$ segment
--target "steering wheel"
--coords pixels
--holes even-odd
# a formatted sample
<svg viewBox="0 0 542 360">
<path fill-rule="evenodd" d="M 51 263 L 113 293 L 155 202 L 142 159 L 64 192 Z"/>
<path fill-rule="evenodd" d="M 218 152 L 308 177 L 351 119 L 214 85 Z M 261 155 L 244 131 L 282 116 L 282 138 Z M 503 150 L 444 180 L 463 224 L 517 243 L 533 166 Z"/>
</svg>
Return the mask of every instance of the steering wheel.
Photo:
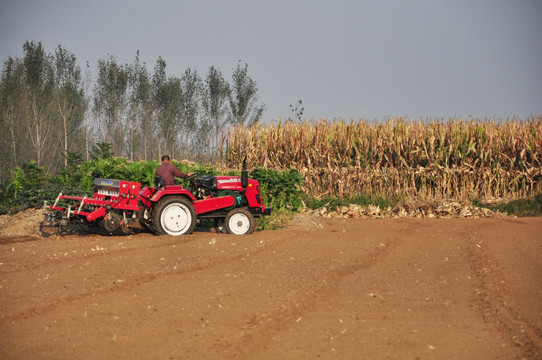
<svg viewBox="0 0 542 360">
<path fill-rule="evenodd" d="M 195 189 L 196 182 L 195 184 L 195 180 L 199 175 L 199 173 L 194 173 L 191 175 L 187 177 L 189 178 L 187 178 L 189 181 L 190 185 L 194 187 Z"/>
</svg>

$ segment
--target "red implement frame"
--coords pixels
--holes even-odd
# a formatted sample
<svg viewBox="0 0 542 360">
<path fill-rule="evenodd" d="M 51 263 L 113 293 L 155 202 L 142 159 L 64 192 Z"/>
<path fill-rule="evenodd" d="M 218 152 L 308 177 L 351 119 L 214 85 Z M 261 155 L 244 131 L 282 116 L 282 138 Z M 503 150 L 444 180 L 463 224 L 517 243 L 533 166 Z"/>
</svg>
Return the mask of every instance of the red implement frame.
<svg viewBox="0 0 542 360">
<path fill-rule="evenodd" d="M 85 217 L 89 221 L 93 221 L 106 215 L 108 209 L 128 210 L 132 210 L 136 211 L 140 209 L 138 205 L 140 183 L 127 181 L 103 179 L 96 179 L 96 189 L 93 197 L 89 198 L 85 196 L 66 196 L 60 193 L 55 202 L 55 204 L 50 206 L 51 210 L 66 212 L 69 218 L 72 214 Z M 57 206 L 58 201 L 62 199 L 65 200 L 77 201 L 79 203 L 73 209 Z M 82 211 L 84 207 L 94 209 L 91 211 Z"/>
</svg>

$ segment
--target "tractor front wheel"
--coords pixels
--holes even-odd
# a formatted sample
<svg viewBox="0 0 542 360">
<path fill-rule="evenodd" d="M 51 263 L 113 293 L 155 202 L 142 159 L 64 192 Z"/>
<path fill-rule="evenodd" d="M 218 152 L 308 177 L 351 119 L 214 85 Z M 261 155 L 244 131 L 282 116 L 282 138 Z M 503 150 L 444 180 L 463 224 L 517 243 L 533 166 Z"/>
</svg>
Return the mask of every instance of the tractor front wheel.
<svg viewBox="0 0 542 360">
<path fill-rule="evenodd" d="M 155 208 L 153 210 L 153 227 L 156 233 L 162 235 L 167 234 L 175 236 L 189 234 L 194 230 L 196 223 L 196 214 L 193 206 L 189 200 L 181 196 L 168 196 L 159 201 Z"/>
<path fill-rule="evenodd" d="M 241 235 L 250 234 L 254 232 L 255 226 L 255 220 L 253 215 L 245 208 L 236 208 L 229 211 L 227 215 L 224 222 L 225 222 L 226 232 L 230 234 Z"/>
</svg>

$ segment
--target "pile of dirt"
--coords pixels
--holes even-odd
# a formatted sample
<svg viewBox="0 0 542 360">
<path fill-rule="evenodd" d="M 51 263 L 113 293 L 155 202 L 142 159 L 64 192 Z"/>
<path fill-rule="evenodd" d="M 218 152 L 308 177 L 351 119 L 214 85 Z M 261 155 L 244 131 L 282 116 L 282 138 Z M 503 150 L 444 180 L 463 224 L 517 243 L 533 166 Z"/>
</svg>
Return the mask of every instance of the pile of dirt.
<svg viewBox="0 0 542 360">
<path fill-rule="evenodd" d="M 44 217 L 41 209 L 28 209 L 12 215 L 0 215 L 0 236 L 40 236 L 40 225 Z"/>
<path fill-rule="evenodd" d="M 508 216 L 500 212 L 494 212 L 489 209 L 477 207 L 469 203 L 452 200 L 438 201 L 406 202 L 392 208 L 382 209 L 378 206 L 373 205 L 363 206 L 356 204 L 351 204 L 348 206 L 340 206 L 333 210 L 325 206 L 315 210 L 307 209 L 302 210 L 305 213 L 330 218 L 334 217 L 347 218 L 376 218 L 374 219 L 399 218 L 491 218 Z"/>
<path fill-rule="evenodd" d="M 286 224 L 285 228 L 287 229 L 302 230 L 319 229 L 323 228 L 322 223 L 318 221 L 318 217 L 313 214 L 303 213 L 296 213 L 290 221 Z"/>
</svg>

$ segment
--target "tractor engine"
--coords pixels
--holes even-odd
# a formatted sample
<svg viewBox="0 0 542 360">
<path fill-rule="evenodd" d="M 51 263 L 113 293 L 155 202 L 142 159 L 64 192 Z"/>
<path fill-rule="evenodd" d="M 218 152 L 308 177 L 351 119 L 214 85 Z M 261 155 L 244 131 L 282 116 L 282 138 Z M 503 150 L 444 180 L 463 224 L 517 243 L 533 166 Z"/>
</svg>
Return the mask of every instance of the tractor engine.
<svg viewBox="0 0 542 360">
<path fill-rule="evenodd" d="M 217 181 L 216 177 L 211 175 L 203 175 L 196 178 L 195 181 L 196 189 L 195 194 L 198 199 L 203 199 L 210 196 L 213 197 L 218 197 Z"/>
<path fill-rule="evenodd" d="M 196 191 L 196 198 L 203 199 L 210 197 L 234 196 L 236 205 L 247 205 L 252 208 L 259 208 L 263 205 L 261 197 L 261 189 L 258 181 L 253 179 L 248 179 L 248 176 L 245 181 L 242 176 L 221 176 L 203 175 L 195 179 Z M 242 183 L 246 181 L 246 185 Z"/>
</svg>

